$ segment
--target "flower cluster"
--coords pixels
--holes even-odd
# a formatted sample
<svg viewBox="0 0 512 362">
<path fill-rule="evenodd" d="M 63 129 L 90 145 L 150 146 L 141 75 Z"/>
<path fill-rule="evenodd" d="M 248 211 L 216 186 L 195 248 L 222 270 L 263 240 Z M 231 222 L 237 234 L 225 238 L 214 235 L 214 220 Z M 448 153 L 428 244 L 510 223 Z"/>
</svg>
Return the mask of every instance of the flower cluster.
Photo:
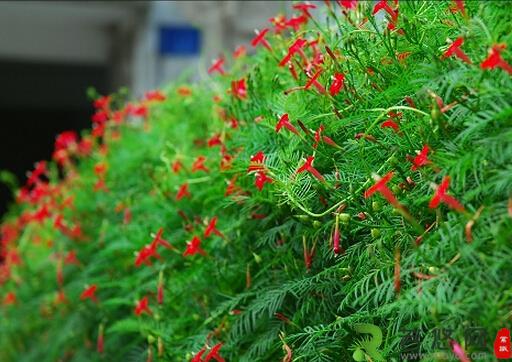
<svg viewBox="0 0 512 362">
<path fill-rule="evenodd" d="M 39 357 L 31 346 L 38 346 L 53 360 L 110 357 L 123 350 L 138 359 L 185 360 L 199 362 L 233 360 L 315 360 L 320 350 L 325 360 L 390 360 L 390 351 L 376 352 L 332 321 L 335 313 L 340 320 L 366 321 L 373 312 L 382 330 L 416 327 L 410 320 L 423 320 L 427 328 L 435 328 L 448 305 L 457 317 L 445 323 L 453 326 L 483 323 L 489 331 L 496 327 L 496 319 L 469 312 L 490 307 L 486 298 L 459 298 L 470 293 L 478 294 L 483 280 L 500 295 L 508 292 L 510 265 L 497 260 L 497 254 L 508 257 L 512 200 L 506 189 L 510 103 L 508 86 L 512 72 L 501 24 L 488 28 L 492 13 L 504 13 L 491 3 L 474 22 L 475 6 L 461 1 L 430 3 L 383 0 L 368 2 L 351 0 L 293 3 L 292 14 L 272 16 L 248 44 L 238 46 L 232 54 L 220 54 L 208 68 L 208 86 L 187 84 L 148 92 L 137 100 L 127 100 L 124 92 L 94 98 L 91 132 L 64 131 L 56 137 L 51 161 L 37 162 L 16 195 L 16 206 L 0 226 L 0 308 L 8 330 L 0 346 L 0 359 L 11 360 L 13 348 Z M 448 336 L 444 341 L 460 361 L 468 360 L 463 346 Z M 509 313 L 504 305 L 490 305 L 494 315 Z M 387 336 L 390 346 L 400 346 L 398 336 Z M 54 340 L 51 351 L 40 343 Z M 20 331 L 10 336 L 11 325 Z"/>
</svg>

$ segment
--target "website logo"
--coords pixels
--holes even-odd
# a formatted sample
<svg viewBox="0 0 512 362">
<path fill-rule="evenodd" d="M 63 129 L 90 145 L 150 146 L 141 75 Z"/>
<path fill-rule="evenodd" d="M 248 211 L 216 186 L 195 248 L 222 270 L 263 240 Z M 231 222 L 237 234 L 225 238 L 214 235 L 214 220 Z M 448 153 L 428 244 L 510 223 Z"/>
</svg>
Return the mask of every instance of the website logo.
<svg viewBox="0 0 512 362">
<path fill-rule="evenodd" d="M 510 332 L 507 328 L 503 328 L 498 331 L 494 344 L 494 351 L 496 358 L 501 359 L 508 359 L 512 358 L 510 336 Z"/>
<path fill-rule="evenodd" d="M 378 348 L 382 343 L 383 339 L 381 329 L 377 326 L 372 324 L 364 323 L 354 324 L 353 328 L 357 333 L 366 334 L 363 338 L 359 339 L 352 347 L 354 351 L 353 356 L 354 361 L 368 361 L 369 359 L 373 361 L 378 362 L 384 361 L 384 359 Z"/>
</svg>

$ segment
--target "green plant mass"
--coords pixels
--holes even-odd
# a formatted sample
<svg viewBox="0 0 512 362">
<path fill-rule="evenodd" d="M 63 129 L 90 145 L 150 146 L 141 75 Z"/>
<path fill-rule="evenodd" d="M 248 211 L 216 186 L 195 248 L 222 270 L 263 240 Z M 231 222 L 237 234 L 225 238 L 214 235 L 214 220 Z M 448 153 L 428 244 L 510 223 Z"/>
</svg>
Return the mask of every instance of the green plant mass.
<svg viewBox="0 0 512 362">
<path fill-rule="evenodd" d="M 241 49 L 214 62 L 208 79 L 194 85 L 182 82 L 146 94 L 141 100 L 130 100 L 125 91 L 103 97 L 90 92 L 96 109 L 91 130 L 79 135 L 67 131 L 56 138 L 53 160 L 36 164 L 1 225 L 0 292 L 0 361 L 422 361 L 471 360 L 475 352 L 493 361 L 493 342 L 497 331 L 512 324 L 512 79 L 511 75 L 512 5 L 501 1 L 342 1 L 295 4 L 291 17 L 277 16 L 252 41 L 253 55 L 245 55 Z M 478 328 L 487 338 L 483 346 L 467 335 L 470 328 Z M 419 336 L 414 343 L 405 343 L 412 332 Z"/>
</svg>

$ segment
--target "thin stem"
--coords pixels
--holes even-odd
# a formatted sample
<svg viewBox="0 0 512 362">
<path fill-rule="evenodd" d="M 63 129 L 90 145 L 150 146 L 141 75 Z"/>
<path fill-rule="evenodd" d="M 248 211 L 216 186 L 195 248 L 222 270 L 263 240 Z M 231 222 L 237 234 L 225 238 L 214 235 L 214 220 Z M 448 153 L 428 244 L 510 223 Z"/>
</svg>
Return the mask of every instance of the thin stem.
<svg viewBox="0 0 512 362">
<path fill-rule="evenodd" d="M 382 112 L 376 119 L 368 128 L 365 132 L 365 134 L 368 134 L 378 123 L 383 117 L 387 115 L 388 112 L 395 110 L 407 110 L 415 112 L 421 114 L 425 116 L 428 116 L 428 114 L 418 109 L 406 106 L 393 106 L 386 109 L 380 108 L 368 109 L 368 111 L 373 112 Z"/>
<path fill-rule="evenodd" d="M 207 182 L 211 180 L 211 178 L 210 176 L 206 176 L 204 177 L 192 179 L 189 179 L 185 181 L 186 183 L 191 184 L 195 184 L 200 183 Z"/>
<path fill-rule="evenodd" d="M 290 193 L 287 187 L 287 184 L 283 184 L 282 186 L 286 187 L 287 195 L 294 205 L 311 217 L 318 218 L 322 217 L 337 209 L 340 205 L 349 201 L 353 200 L 356 195 L 360 194 L 363 189 L 367 187 L 368 184 L 373 180 L 369 179 L 363 183 L 353 194 L 343 199 L 331 207 L 321 213 L 315 213 L 309 210 L 294 198 Z M 395 156 L 396 152 L 394 152 L 383 164 L 378 170 L 377 173 L 380 173 L 391 159 Z"/>
</svg>

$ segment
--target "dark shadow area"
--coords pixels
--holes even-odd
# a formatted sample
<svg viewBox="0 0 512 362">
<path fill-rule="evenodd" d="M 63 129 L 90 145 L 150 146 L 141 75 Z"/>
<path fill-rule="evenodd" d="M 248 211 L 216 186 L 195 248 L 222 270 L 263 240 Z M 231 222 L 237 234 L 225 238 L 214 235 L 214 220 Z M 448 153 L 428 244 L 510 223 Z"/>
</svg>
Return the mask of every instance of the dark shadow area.
<svg viewBox="0 0 512 362">
<path fill-rule="evenodd" d="M 26 172 L 32 169 L 35 162 L 51 158 L 55 136 L 65 130 L 80 130 L 89 127 L 92 107 L 86 96 L 86 89 L 91 85 L 104 94 L 108 89 L 107 79 L 108 71 L 106 66 L 97 65 L 41 64 L 0 61 L 0 79 L 2 80 L 0 88 L 0 170 L 7 170 L 15 174 L 22 185 L 26 180 Z M 12 196 L 5 185 L 0 184 L 0 217 L 5 213 L 8 203 L 12 201 Z"/>
</svg>

